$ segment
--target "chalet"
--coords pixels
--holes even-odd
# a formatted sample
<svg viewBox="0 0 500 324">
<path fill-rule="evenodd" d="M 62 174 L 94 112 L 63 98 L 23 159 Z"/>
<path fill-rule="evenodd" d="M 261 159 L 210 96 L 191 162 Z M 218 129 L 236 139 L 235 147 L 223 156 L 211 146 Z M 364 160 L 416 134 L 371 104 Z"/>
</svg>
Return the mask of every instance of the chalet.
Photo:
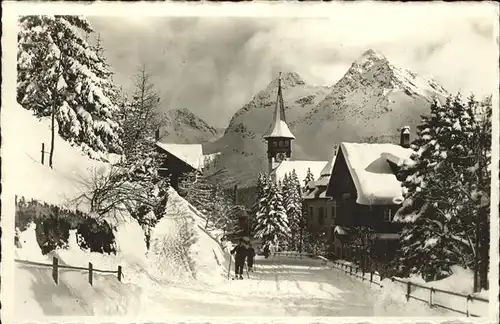
<svg viewBox="0 0 500 324">
<path fill-rule="evenodd" d="M 196 171 L 201 172 L 203 167 L 203 152 L 201 144 L 181 144 L 165 143 L 157 140 L 156 144 L 157 150 L 159 150 L 166 155 L 166 157 L 161 165 L 159 169 L 159 174 L 162 176 L 166 176 L 170 177 L 171 186 L 177 190 L 178 188 L 180 178 L 184 175 Z"/>
<path fill-rule="evenodd" d="M 315 180 L 307 183 L 303 191 L 303 201 L 304 207 L 307 213 L 306 224 L 306 231 L 314 234 L 325 233 L 328 244 L 333 244 L 333 232 L 335 227 L 336 209 L 336 205 L 335 200 L 326 196 L 326 191 L 336 157 L 336 148 L 333 151 L 332 158 L 324 166 L 320 173 L 319 177 Z"/>
<path fill-rule="evenodd" d="M 393 216 L 398 209 L 403 200 L 401 183 L 396 177 L 397 170 L 404 164 L 411 163 L 410 158 L 412 151 L 409 147 L 409 127 L 402 127 L 401 132 L 401 138 L 400 145 L 393 144 L 341 143 L 333 167 L 325 195 L 336 201 L 336 226 L 334 230 L 334 246 L 336 256 L 340 258 L 353 259 L 358 251 L 364 250 L 358 243 L 354 243 L 354 227 L 364 226 L 372 230 L 371 239 L 366 238 L 363 244 L 373 244 L 371 258 L 382 262 L 392 258 L 397 246 L 401 225 L 393 222 Z"/>
</svg>

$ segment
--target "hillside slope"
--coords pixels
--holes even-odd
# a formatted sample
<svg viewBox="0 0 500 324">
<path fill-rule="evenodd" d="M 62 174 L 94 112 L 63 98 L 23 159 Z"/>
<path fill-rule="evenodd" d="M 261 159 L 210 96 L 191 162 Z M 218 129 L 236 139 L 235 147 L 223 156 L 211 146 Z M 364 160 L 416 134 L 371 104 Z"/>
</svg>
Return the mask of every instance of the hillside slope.
<svg viewBox="0 0 500 324">
<path fill-rule="evenodd" d="M 153 309 L 164 315 L 165 309 L 155 298 L 179 283 L 179 274 L 188 274 L 192 285 L 213 285 L 225 278 L 229 255 L 219 241 L 220 233 L 204 231 L 205 220 L 203 215 L 171 189 L 166 213 L 153 231 L 154 249 L 146 250 L 143 230 L 136 220 L 125 213 L 114 215 L 106 220 L 112 225 L 117 254 L 103 254 L 82 250 L 78 244 L 75 230 L 70 231 L 67 247 L 42 255 L 36 236 L 36 225 L 32 222 L 25 231 L 20 233 L 19 245 L 14 250 L 15 257 L 21 260 L 51 264 L 53 255 L 59 258 L 59 264 L 88 268 L 88 262 L 92 262 L 95 269 L 116 270 L 119 264 L 123 269 L 123 280 L 119 282 L 115 274 L 106 275 L 94 274 L 94 287 L 88 284 L 88 272 L 79 270 L 60 270 L 60 283 L 56 286 L 51 276 L 51 268 L 15 263 L 13 274 L 5 278 L 6 285 L 1 288 L 13 296 L 14 320 L 19 322 L 51 315 L 128 315 L 149 314 Z M 3 180 L 8 193 L 56 205 L 88 212 L 88 206 L 70 204 L 72 198 L 81 193 L 83 180 L 91 176 L 93 170 L 105 171 L 111 166 L 107 163 L 91 159 L 78 148 L 72 146 L 56 135 L 54 169 L 40 163 L 41 143 L 50 139 L 50 122 L 46 119 L 38 119 L 19 105 L 15 104 L 2 109 L 2 129 L 5 135 L 2 149 L 3 167 L 9 170 Z M 185 264 L 173 262 L 172 256 L 190 261 L 190 270 L 186 271 Z M 161 251 L 175 251 L 179 253 L 162 257 Z M 172 240 L 171 232 L 175 237 L 193 238 L 181 241 Z M 168 264 L 169 268 L 158 266 Z M 23 311 L 29 307 L 30 312 Z"/>
<path fill-rule="evenodd" d="M 171 110 L 166 113 L 166 120 L 161 129 L 161 141 L 181 144 L 199 144 L 217 140 L 221 135 L 221 131 L 209 125 L 203 120 L 187 109 L 174 109 L 176 110 Z"/>
</svg>

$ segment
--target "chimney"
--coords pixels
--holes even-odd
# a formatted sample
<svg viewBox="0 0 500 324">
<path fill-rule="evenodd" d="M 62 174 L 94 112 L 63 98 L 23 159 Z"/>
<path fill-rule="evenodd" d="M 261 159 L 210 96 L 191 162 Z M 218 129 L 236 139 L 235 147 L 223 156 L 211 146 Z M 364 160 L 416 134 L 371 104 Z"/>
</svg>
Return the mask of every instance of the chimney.
<svg viewBox="0 0 500 324">
<path fill-rule="evenodd" d="M 155 140 L 157 143 L 160 139 L 160 129 L 158 128 L 155 132 Z"/>
<path fill-rule="evenodd" d="M 402 126 L 400 130 L 400 145 L 405 148 L 410 148 L 410 126 Z"/>
</svg>

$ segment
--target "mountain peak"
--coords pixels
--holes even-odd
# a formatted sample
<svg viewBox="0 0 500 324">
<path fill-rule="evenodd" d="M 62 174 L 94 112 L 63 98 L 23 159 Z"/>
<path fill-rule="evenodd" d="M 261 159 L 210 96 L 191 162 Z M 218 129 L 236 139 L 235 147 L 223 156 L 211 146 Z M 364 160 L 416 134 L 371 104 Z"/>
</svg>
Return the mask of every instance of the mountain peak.
<svg viewBox="0 0 500 324">
<path fill-rule="evenodd" d="M 190 116 L 195 114 L 188 109 L 186 108 L 178 108 L 176 109 L 169 110 L 171 111 L 171 114 L 180 115 L 185 115 Z"/>
<path fill-rule="evenodd" d="M 283 72 L 281 75 L 281 83 L 282 87 L 293 87 L 299 85 L 304 85 L 305 83 L 301 76 L 297 73 L 295 72 Z M 279 75 L 271 81 L 267 88 L 270 89 L 276 89 L 278 85 L 278 82 L 280 77 Z"/>
<path fill-rule="evenodd" d="M 364 85 L 380 86 L 387 91 L 391 89 L 399 89 L 411 94 L 418 94 L 427 97 L 431 96 L 435 94 L 446 95 L 446 90 L 439 85 L 435 80 L 422 76 L 416 74 L 406 69 L 399 68 L 391 64 L 384 55 L 369 48 L 353 63 L 344 77 L 344 82 L 340 82 L 341 85 L 345 82 L 350 83 L 354 82 Z"/>
<path fill-rule="evenodd" d="M 357 60 L 353 62 L 352 67 L 354 69 L 361 73 L 371 70 L 375 67 L 382 67 L 389 68 L 390 64 L 386 57 L 382 54 L 373 50 L 374 49 L 369 49 L 363 53 Z"/>
<path fill-rule="evenodd" d="M 372 49 L 369 49 L 365 51 L 358 60 L 387 60 L 385 56 L 379 52 L 376 51 Z"/>
</svg>

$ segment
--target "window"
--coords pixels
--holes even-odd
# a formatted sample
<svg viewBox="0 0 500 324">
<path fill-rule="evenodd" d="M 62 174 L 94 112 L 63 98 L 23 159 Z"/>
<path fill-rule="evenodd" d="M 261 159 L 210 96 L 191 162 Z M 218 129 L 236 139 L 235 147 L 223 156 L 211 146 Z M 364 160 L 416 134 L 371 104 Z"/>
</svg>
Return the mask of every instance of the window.
<svg viewBox="0 0 500 324">
<path fill-rule="evenodd" d="M 337 216 L 336 213 L 337 208 L 336 201 L 334 201 L 333 204 L 331 211 L 332 212 L 331 216 L 332 214 L 332 219 L 334 222 Z"/>
<path fill-rule="evenodd" d="M 389 222 L 393 221 L 392 220 L 392 212 L 391 208 L 385 208 L 384 211 L 384 221 Z"/>
<path fill-rule="evenodd" d="M 324 208 L 322 207 L 320 207 L 318 211 L 318 222 L 320 226 L 323 226 L 324 224 Z"/>
</svg>

